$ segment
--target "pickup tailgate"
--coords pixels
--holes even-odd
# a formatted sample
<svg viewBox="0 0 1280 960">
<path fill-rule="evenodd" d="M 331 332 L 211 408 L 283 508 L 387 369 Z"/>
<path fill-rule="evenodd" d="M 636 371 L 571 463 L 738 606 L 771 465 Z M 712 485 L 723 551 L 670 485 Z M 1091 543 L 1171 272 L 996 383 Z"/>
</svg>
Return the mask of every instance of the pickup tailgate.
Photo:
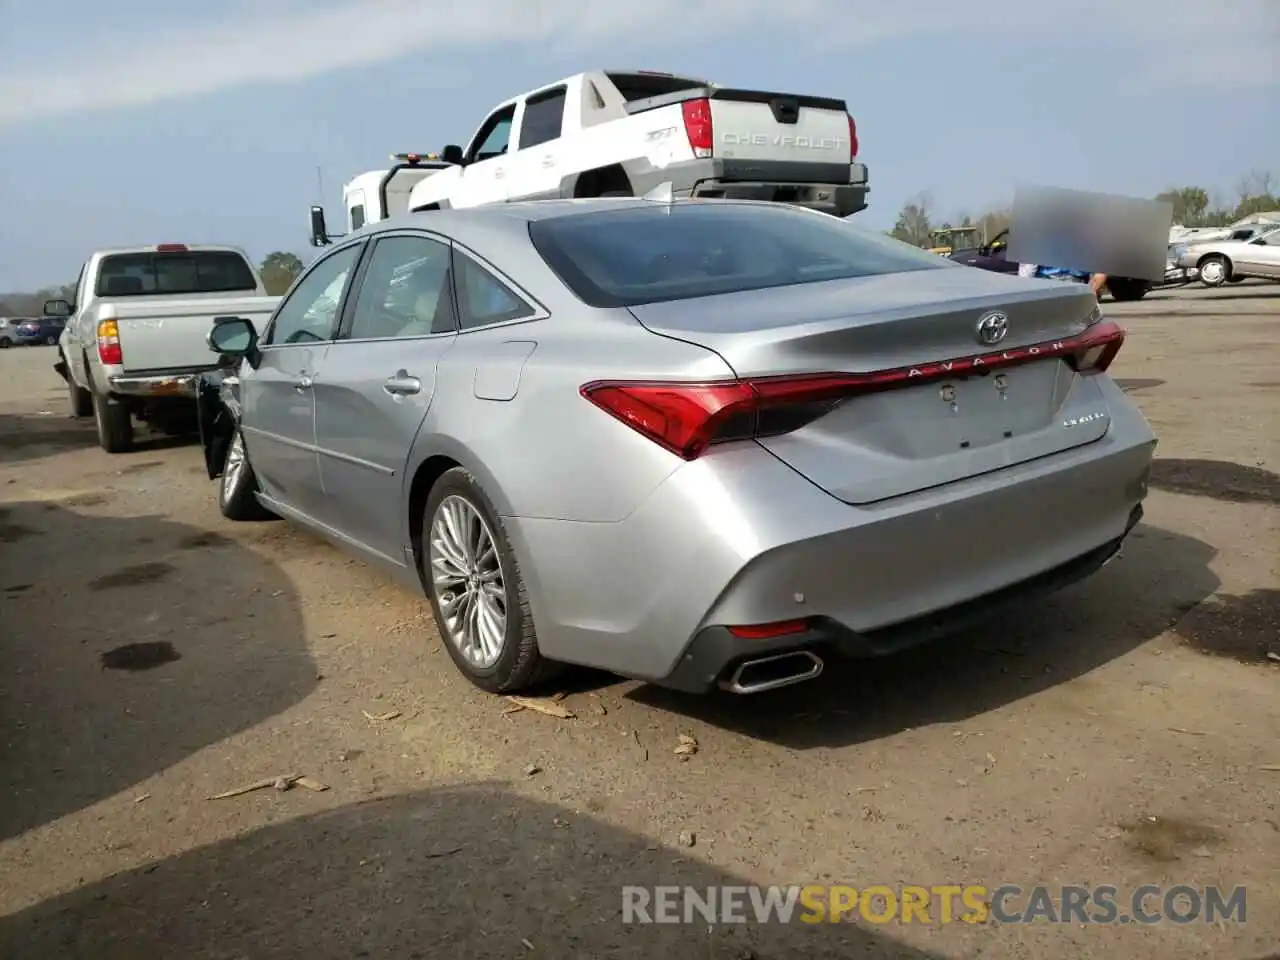
<svg viewBox="0 0 1280 960">
<path fill-rule="evenodd" d="M 210 350 L 206 338 L 216 316 L 239 316 L 251 320 L 260 331 L 269 318 L 279 297 L 245 297 L 145 299 L 103 303 L 98 309 L 98 321 L 116 320 L 124 368 L 128 373 L 189 370 L 216 366 L 217 358 Z"/>
<path fill-rule="evenodd" d="M 843 100 L 748 90 L 716 88 L 709 100 L 714 141 L 713 155 L 724 159 L 809 164 L 815 180 L 831 178 L 833 172 L 820 170 L 819 166 L 841 165 L 844 180 L 848 178 L 850 164 L 856 154 L 856 132 Z M 800 167 L 797 179 L 804 179 L 804 170 Z"/>
</svg>

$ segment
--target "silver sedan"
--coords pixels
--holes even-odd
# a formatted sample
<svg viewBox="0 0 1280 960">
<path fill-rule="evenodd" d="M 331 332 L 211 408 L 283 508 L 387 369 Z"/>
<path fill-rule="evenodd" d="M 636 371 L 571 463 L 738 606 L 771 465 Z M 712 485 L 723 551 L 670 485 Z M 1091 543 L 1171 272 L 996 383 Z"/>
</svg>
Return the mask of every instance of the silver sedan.
<svg viewBox="0 0 1280 960">
<path fill-rule="evenodd" d="M 951 630 L 1017 596 L 1040 594 L 1091 573 L 1112 557 L 1140 517 L 1155 440 L 1143 417 L 1105 372 L 1125 339 L 1086 287 L 976 271 L 823 214 L 777 204 L 608 198 L 429 212 L 367 226 L 319 258 L 298 280 L 260 336 L 246 320 L 220 319 L 209 344 L 236 366 L 220 385 L 211 377 L 201 391 L 202 431 L 223 514 L 236 520 L 283 516 L 380 565 L 428 597 L 452 660 L 473 683 L 494 693 L 536 684 L 558 663 L 584 664 L 689 691 L 757 692 L 817 676 L 829 655 L 881 655 Z"/>
<path fill-rule="evenodd" d="M 1205 286 L 1216 287 L 1228 282 L 1236 282 L 1249 278 L 1280 280 L 1280 227 L 1250 239 L 1209 241 L 1180 247 L 1177 259 L 1178 266 L 1187 269 L 1196 269 L 1200 280 Z"/>
</svg>

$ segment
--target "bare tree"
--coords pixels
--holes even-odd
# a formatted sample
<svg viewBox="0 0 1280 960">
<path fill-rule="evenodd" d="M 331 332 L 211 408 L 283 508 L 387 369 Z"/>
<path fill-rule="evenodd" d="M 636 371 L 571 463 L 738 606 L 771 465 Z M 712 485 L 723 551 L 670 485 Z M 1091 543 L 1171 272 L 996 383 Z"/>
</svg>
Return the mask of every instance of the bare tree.
<svg viewBox="0 0 1280 960">
<path fill-rule="evenodd" d="M 893 237 L 916 246 L 926 246 L 931 229 L 930 208 L 930 197 L 923 193 L 903 206 L 893 230 Z"/>
</svg>

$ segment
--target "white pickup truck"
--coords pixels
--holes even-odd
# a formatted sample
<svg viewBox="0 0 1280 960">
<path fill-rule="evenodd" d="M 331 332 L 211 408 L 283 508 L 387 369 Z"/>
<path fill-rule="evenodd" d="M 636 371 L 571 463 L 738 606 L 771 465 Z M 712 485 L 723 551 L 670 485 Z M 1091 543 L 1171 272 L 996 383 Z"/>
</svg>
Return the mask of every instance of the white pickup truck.
<svg viewBox="0 0 1280 960">
<path fill-rule="evenodd" d="M 671 183 L 674 195 L 785 201 L 846 217 L 867 207 L 867 166 L 858 162 L 858 129 L 843 100 L 722 87 L 703 80 L 645 71 L 598 71 L 574 76 L 518 96 L 494 108 L 465 147 L 445 146 L 440 158 L 453 166 L 424 179 L 412 189 L 410 210 L 472 206 L 503 201 L 646 194 L 663 183 Z"/>
<path fill-rule="evenodd" d="M 67 381 L 73 417 L 95 416 L 100 445 L 110 454 L 132 450 L 134 417 L 165 433 L 179 433 L 194 426 L 197 376 L 217 366 L 206 342 L 215 317 L 231 315 L 248 318 L 261 329 L 281 299 L 266 295 L 262 279 L 244 252 L 231 246 L 162 244 L 156 246 L 105 250 L 94 253 L 81 268 L 74 304 L 61 299 L 45 303 L 45 315 L 69 318 L 59 342 L 59 360 L 54 369 Z"/>
<path fill-rule="evenodd" d="M 348 230 L 404 212 L 537 199 L 642 195 L 669 183 L 675 198 L 696 196 L 764 200 L 798 204 L 843 217 L 866 209 L 869 186 L 866 165 L 858 161 L 857 126 L 842 99 L 727 88 L 696 79 L 646 71 L 604 71 L 579 74 L 510 99 L 492 110 L 465 148 L 451 144 L 436 156 L 398 155 L 409 160 L 389 170 L 371 172 L 353 180 L 344 192 Z M 328 242 L 321 208 L 312 207 L 312 242 L 318 246 Z"/>
</svg>

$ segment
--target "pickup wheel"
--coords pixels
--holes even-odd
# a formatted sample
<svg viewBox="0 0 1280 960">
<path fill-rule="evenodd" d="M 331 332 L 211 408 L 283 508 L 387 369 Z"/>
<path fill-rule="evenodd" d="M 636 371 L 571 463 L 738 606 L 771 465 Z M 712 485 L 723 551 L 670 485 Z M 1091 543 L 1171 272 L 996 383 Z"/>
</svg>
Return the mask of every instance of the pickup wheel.
<svg viewBox="0 0 1280 960">
<path fill-rule="evenodd" d="M 1141 300 L 1149 292 L 1151 285 L 1145 281 L 1126 278 L 1118 278 L 1108 281 L 1107 288 L 1115 302 L 1131 302 Z"/>
<path fill-rule="evenodd" d="M 67 379 L 71 413 L 72 417 L 79 419 L 92 415 L 94 410 L 93 397 L 88 391 L 75 384 L 68 371 Z"/>
<path fill-rule="evenodd" d="M 131 416 L 127 408 L 118 400 L 92 393 L 91 400 L 100 445 L 104 451 L 113 454 L 125 453 L 133 450 L 134 436 Z"/>
<path fill-rule="evenodd" d="M 218 489 L 218 507 L 223 516 L 234 521 L 258 521 L 274 519 L 274 515 L 257 501 L 258 482 L 249 461 L 241 432 L 237 428 L 227 452 Z"/>
</svg>

